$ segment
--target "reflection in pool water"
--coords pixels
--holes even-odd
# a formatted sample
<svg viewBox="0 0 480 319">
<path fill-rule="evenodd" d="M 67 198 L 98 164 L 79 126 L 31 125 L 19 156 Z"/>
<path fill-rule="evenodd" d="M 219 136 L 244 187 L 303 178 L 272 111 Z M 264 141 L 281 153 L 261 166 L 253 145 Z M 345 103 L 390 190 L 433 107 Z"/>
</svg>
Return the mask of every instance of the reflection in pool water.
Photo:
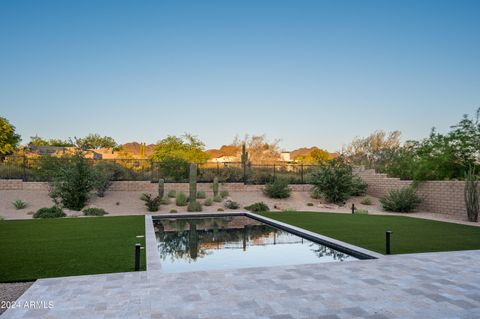
<svg viewBox="0 0 480 319">
<path fill-rule="evenodd" d="M 164 218 L 154 221 L 158 248 L 160 253 L 162 272 L 180 272 L 205 270 L 288 265 L 353 260 L 357 259 L 323 245 L 315 243 L 245 216 L 228 216 L 226 217 L 177 218 Z"/>
</svg>

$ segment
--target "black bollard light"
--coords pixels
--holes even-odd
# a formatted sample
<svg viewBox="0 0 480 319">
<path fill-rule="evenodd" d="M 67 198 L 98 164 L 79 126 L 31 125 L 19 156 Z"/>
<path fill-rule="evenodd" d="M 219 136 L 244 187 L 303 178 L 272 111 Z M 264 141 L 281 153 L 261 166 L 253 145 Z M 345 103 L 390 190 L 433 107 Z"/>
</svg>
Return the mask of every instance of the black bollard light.
<svg viewBox="0 0 480 319">
<path fill-rule="evenodd" d="M 135 271 L 139 271 L 140 269 L 140 253 L 141 245 L 140 243 L 136 243 L 135 248 Z"/>
<path fill-rule="evenodd" d="M 386 231 L 386 254 L 389 255 L 391 254 L 391 237 L 392 231 Z"/>
<path fill-rule="evenodd" d="M 353 202 L 351 208 L 352 214 L 356 213 L 355 212 L 355 206 Z"/>
</svg>

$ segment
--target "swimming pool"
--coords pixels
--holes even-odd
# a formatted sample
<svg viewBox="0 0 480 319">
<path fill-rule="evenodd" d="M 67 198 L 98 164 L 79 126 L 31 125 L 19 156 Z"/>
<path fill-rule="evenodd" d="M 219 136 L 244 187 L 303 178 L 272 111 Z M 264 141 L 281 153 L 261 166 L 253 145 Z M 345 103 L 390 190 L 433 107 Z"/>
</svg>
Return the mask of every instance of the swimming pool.
<svg viewBox="0 0 480 319">
<path fill-rule="evenodd" d="M 209 216 L 195 217 L 186 216 L 153 218 L 156 237 L 156 242 L 160 257 L 161 271 L 169 273 L 210 270 L 273 266 L 281 266 L 301 264 L 335 262 L 341 262 L 360 259 L 350 254 L 333 248 L 326 243 L 321 243 L 310 240 L 292 232 L 244 215 Z"/>
</svg>

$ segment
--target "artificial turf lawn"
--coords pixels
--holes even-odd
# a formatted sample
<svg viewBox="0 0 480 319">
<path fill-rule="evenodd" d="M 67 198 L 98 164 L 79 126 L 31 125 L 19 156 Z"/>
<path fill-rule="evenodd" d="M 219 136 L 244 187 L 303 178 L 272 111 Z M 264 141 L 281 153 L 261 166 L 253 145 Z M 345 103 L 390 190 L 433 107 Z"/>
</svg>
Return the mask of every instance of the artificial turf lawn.
<svg viewBox="0 0 480 319">
<path fill-rule="evenodd" d="M 358 215 L 332 213 L 300 212 L 267 212 L 260 215 L 296 226 L 361 247 L 381 253 L 385 253 L 385 231 L 389 230 L 393 231 L 391 244 L 392 254 L 463 250 L 480 249 L 480 227 L 455 224 L 408 217 L 398 216 Z"/>
<path fill-rule="evenodd" d="M 0 282 L 22 281 L 40 278 L 134 271 L 134 248 L 136 241 L 144 245 L 144 238 L 136 238 L 137 234 L 144 236 L 145 230 L 144 216 L 125 216 L 119 217 L 60 218 L 56 219 L 0 221 Z M 145 270 L 145 257 L 144 250 L 141 250 L 142 260 L 141 265 Z"/>
</svg>

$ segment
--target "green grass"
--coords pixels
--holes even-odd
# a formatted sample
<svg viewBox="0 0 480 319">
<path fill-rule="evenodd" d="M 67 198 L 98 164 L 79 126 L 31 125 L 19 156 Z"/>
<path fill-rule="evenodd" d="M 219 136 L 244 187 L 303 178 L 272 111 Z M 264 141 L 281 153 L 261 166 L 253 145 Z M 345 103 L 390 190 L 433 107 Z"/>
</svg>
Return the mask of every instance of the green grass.
<svg viewBox="0 0 480 319">
<path fill-rule="evenodd" d="M 261 215 L 327 236 L 380 253 L 385 253 L 385 231 L 389 230 L 393 231 L 392 238 L 392 254 L 447 251 L 480 249 L 480 227 L 463 225 L 399 216 L 358 215 L 308 212 L 266 212 Z"/>
<path fill-rule="evenodd" d="M 0 221 L 0 282 L 24 281 L 41 278 L 104 273 L 134 271 L 134 244 L 139 241 L 144 247 L 144 238 L 136 238 L 137 235 L 144 235 L 144 216 L 126 216 L 121 217 L 64 218 L 58 219 Z M 145 270 L 145 257 L 144 250 L 142 250 L 142 265 Z"/>
</svg>

